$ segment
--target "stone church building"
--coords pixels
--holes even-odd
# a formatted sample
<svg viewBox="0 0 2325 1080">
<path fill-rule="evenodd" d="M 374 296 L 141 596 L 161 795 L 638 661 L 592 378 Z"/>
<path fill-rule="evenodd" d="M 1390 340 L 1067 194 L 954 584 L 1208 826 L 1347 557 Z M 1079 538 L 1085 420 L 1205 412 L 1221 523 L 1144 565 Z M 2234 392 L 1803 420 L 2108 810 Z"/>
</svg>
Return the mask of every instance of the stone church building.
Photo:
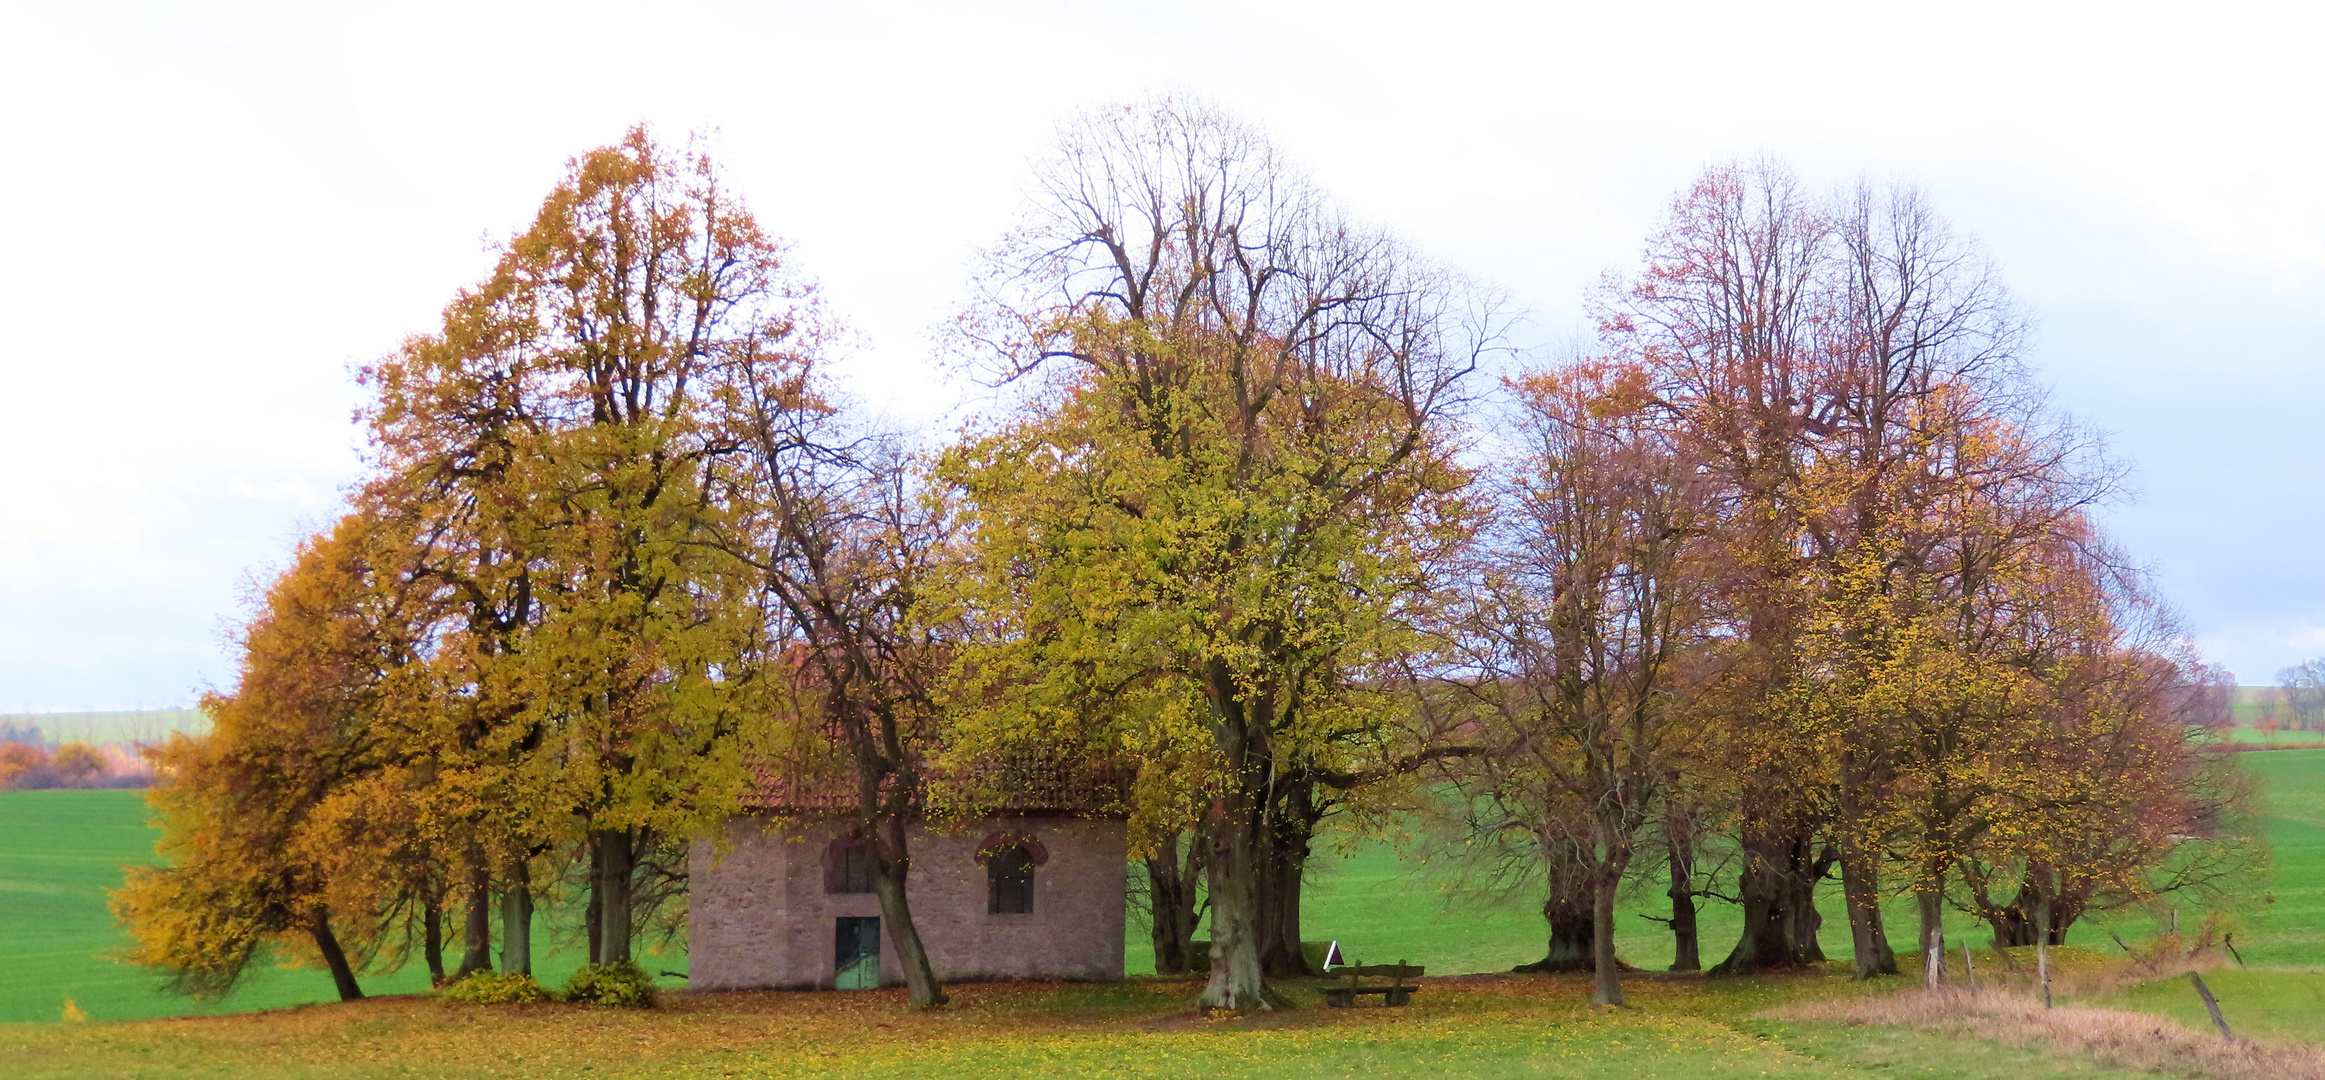
<svg viewBox="0 0 2325 1080">
<path fill-rule="evenodd" d="M 1087 816 L 1050 810 L 1016 812 L 911 830 L 907 894 L 914 922 L 941 982 L 1008 980 L 1111 980 L 1123 977 L 1127 867 L 1126 824 L 1119 816 Z M 869 851 L 850 836 L 852 822 L 832 799 L 818 798 L 821 812 L 751 813 L 728 821 L 725 846 L 697 841 L 689 865 L 689 985 L 695 989 L 854 989 L 903 984 L 895 948 L 882 928 Z M 763 782 L 761 808 L 797 802 L 780 794 L 801 786 Z M 1058 807 L 1055 798 L 1031 800 Z"/>
</svg>

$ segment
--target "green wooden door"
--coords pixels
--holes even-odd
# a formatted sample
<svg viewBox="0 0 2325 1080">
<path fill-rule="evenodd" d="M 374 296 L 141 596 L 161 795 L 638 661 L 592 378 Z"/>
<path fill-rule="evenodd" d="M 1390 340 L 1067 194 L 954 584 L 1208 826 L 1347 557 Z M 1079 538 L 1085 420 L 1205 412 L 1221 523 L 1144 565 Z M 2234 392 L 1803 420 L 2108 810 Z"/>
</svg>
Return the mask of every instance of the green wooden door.
<svg viewBox="0 0 2325 1080">
<path fill-rule="evenodd" d="M 835 971 L 834 988 L 841 990 L 874 989 L 879 986 L 880 932 L 879 917 L 842 917 L 837 920 L 835 939 Z"/>
</svg>

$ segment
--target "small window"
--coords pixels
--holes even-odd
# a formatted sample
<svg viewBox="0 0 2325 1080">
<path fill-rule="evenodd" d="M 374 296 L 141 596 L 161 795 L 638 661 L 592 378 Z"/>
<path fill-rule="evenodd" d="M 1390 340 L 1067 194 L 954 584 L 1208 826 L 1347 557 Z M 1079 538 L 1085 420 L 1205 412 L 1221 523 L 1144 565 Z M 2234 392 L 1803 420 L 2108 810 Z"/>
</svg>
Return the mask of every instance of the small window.
<svg viewBox="0 0 2325 1080">
<path fill-rule="evenodd" d="M 875 892 L 874 879 L 875 870 L 873 852 L 868 842 L 843 838 L 833 841 L 827 851 L 825 861 L 825 892 L 835 894 L 861 894 Z"/>
<path fill-rule="evenodd" d="M 989 914 L 1031 914 L 1033 910 L 1033 889 L 1035 862 L 1031 854 L 1022 845 L 1013 845 L 991 854 L 987 862 L 989 889 Z"/>
</svg>

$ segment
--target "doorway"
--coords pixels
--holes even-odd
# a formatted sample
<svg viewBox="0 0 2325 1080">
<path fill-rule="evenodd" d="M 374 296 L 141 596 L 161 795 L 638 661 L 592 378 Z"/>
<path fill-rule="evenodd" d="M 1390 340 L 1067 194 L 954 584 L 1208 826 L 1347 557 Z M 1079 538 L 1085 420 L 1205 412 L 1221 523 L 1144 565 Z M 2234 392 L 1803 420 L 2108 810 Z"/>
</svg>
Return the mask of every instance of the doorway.
<svg viewBox="0 0 2325 1080">
<path fill-rule="evenodd" d="M 879 986 L 880 922 L 879 917 L 841 917 L 837 919 L 835 938 L 835 990 L 875 989 Z"/>
</svg>

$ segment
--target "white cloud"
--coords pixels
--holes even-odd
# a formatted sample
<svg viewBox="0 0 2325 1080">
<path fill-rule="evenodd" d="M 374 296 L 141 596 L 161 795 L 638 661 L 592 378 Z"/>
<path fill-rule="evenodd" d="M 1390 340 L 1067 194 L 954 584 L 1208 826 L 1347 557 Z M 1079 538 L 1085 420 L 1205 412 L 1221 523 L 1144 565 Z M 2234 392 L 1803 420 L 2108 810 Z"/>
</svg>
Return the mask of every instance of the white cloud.
<svg viewBox="0 0 2325 1080">
<path fill-rule="evenodd" d="M 224 678 L 215 632 L 249 569 L 274 564 L 358 469 L 349 369 L 429 325 L 444 299 L 486 267 L 480 237 L 517 230 L 568 157 L 649 119 L 671 134 L 713 126 L 734 180 L 867 342 L 849 361 L 857 395 L 904 418 L 934 424 L 965 390 L 937 375 L 926 331 L 952 312 L 972 253 L 1007 223 L 1027 165 L 1064 112 L 1159 87 L 1204 93 L 1261 121 L 1353 204 L 1463 267 L 1506 284 L 1554 338 L 1577 322 L 1577 292 L 1603 269 L 1627 265 L 1670 194 L 1706 162 L 1770 150 L 1826 182 L 1867 172 L 1925 178 L 1956 218 L 1990 242 L 2046 322 L 2041 354 L 2066 404 L 2112 430 L 2144 466 L 2145 501 L 2118 523 L 2183 595 L 2204 638 L 2271 666 L 2300 658 L 2252 625 L 2325 615 L 2325 582 L 2303 577 L 2323 479 L 2286 470 L 2325 378 L 2311 316 L 2325 256 L 2325 108 L 2312 56 L 2320 15 L 2285 5 L 1441 4 L 1064 3 L 274 4 L 152 2 L 0 12 L 0 110 L 14 150 L 0 193 L 15 211 L 0 228 L 0 366 L 18 406 L 0 429 L 4 638 L 42 659 L 0 665 L 0 694 L 68 706 L 179 699 L 196 678 Z"/>
</svg>

